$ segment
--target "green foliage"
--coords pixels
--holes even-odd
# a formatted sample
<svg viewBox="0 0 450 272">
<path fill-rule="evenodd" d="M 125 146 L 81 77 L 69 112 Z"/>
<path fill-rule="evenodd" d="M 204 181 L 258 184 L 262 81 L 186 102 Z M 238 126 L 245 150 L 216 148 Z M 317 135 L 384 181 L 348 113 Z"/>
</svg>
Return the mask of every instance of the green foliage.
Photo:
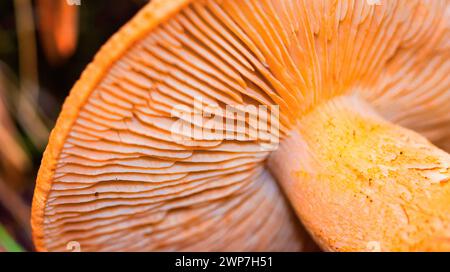
<svg viewBox="0 0 450 272">
<path fill-rule="evenodd" d="M 9 234 L 4 227 L 0 224 L 0 248 L 2 248 L 8 252 L 24 252 L 24 250 Z"/>
</svg>

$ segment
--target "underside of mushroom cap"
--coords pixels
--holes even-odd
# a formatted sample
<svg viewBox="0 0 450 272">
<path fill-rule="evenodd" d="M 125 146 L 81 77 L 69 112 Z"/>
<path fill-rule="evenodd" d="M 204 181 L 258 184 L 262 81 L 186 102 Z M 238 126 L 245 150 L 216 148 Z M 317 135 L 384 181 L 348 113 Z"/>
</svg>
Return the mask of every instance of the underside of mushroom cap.
<svg viewBox="0 0 450 272">
<path fill-rule="evenodd" d="M 63 251 L 70 242 L 79 243 L 82 251 L 221 250 L 301 250 L 304 245 L 304 234 L 272 177 L 264 168 L 263 161 L 271 149 L 261 145 L 265 140 L 226 140 L 224 132 L 236 132 L 237 127 L 224 124 L 212 139 L 187 139 L 182 135 L 174 135 L 172 128 L 177 124 L 191 121 L 173 117 L 173 109 L 177 107 L 192 108 L 196 99 L 207 106 L 240 105 L 245 99 L 248 104 L 260 105 L 255 99 L 269 101 L 256 85 L 252 93 L 249 85 L 257 84 L 269 88 L 262 78 L 251 73 L 253 68 L 242 54 L 255 57 L 214 14 L 202 5 L 185 7 L 188 1 L 153 1 L 105 45 L 71 92 L 53 132 L 39 174 L 33 206 L 33 224 L 35 244 L 38 250 Z M 230 51 L 218 56 L 203 42 L 215 43 L 205 33 L 206 29 L 224 40 L 229 39 L 239 48 L 226 47 Z M 251 79 L 243 79 L 229 61 L 237 62 Z M 209 28 L 205 29 L 203 20 L 210 20 Z M 215 60 L 222 65 L 214 67 Z M 233 116 L 223 118 L 235 120 Z M 247 87 L 250 95 L 245 95 Z"/>
<path fill-rule="evenodd" d="M 356 96 L 387 120 L 415 130 L 437 143 L 445 142 L 450 135 L 449 84 L 449 1 L 387 1 L 380 5 L 370 5 L 365 1 L 200 0 L 196 1 L 160 0 L 151 2 L 104 46 L 70 93 L 50 139 L 39 173 L 33 204 L 32 222 L 36 247 L 40 250 L 62 251 L 71 240 L 79 243 L 83 251 L 214 250 L 301 250 L 306 238 L 265 164 L 266 158 L 286 139 L 298 133 L 303 118 L 322 105 L 342 96 Z M 286 182 L 281 181 L 300 217 L 305 217 Z M 287 179 L 293 168 L 288 166 L 288 172 L 281 174 L 272 168 L 278 179 Z M 279 152 L 276 158 L 280 162 L 289 157 Z M 267 124 L 262 131 L 254 118 Z M 200 109 L 201 119 L 189 118 Z M 261 104 L 266 114 L 262 117 L 259 111 Z M 201 137 L 191 137 L 199 130 Z M 173 128 L 188 127 L 187 131 Z M 290 166 L 297 162 L 289 160 Z"/>
</svg>

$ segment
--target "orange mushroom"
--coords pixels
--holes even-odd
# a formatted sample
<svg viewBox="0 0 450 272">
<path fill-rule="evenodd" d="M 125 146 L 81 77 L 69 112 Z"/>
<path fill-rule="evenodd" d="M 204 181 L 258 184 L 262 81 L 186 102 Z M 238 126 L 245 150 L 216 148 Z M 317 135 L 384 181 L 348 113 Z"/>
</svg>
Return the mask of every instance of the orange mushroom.
<svg viewBox="0 0 450 272">
<path fill-rule="evenodd" d="M 450 137 L 449 19 L 450 1 L 382 1 L 381 5 L 372 5 L 366 1 L 216 0 L 155 0 L 146 6 L 103 47 L 72 90 L 53 131 L 39 171 L 33 205 L 32 225 L 37 250 L 63 251 L 68 243 L 76 242 L 83 251 L 210 250 L 304 250 L 307 238 L 292 216 L 275 180 L 280 183 L 302 222 L 324 250 L 351 251 L 379 250 L 386 251 L 448 250 L 450 233 L 450 155 L 431 144 L 421 133 L 433 141 L 440 142 Z"/>
<path fill-rule="evenodd" d="M 69 4 L 70 1 L 64 0 L 37 0 L 37 8 L 39 20 L 39 29 L 44 51 L 49 61 L 54 64 L 57 64 L 73 55 L 73 54 L 76 49 L 78 37 L 78 25 L 79 15 L 78 6 L 73 4 Z"/>
</svg>

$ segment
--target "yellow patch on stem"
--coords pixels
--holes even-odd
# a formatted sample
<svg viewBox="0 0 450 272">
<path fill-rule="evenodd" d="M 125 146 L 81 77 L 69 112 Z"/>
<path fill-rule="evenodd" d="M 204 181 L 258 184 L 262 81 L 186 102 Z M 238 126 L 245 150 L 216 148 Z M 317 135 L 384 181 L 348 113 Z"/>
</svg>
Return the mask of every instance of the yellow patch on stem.
<svg viewBox="0 0 450 272">
<path fill-rule="evenodd" d="M 450 250 L 450 186 L 448 182 L 450 175 L 450 155 L 434 146 L 421 135 L 383 120 L 368 104 L 356 97 L 339 97 L 318 107 L 299 120 L 296 127 L 269 160 L 269 165 L 287 193 L 298 214 L 321 246 L 326 250 L 349 251 L 360 251 L 368 249 L 371 242 L 378 241 L 381 251 Z"/>
</svg>

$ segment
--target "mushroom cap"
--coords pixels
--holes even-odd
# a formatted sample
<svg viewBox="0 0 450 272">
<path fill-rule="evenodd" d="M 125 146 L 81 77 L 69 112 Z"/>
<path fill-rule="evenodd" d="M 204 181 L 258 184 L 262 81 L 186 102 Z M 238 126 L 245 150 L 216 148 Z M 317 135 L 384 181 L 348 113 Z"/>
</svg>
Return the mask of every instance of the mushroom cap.
<svg viewBox="0 0 450 272">
<path fill-rule="evenodd" d="M 69 241 L 79 241 L 83 250 L 297 250 L 304 247 L 306 238 L 293 217 L 288 205 L 265 164 L 265 160 L 277 147 L 276 137 L 284 138 L 301 118 L 317 106 L 339 96 L 356 95 L 369 102 L 385 119 L 416 130 L 438 143 L 450 135 L 448 43 L 449 1 L 391 1 L 379 6 L 370 5 L 365 1 L 328 1 L 224 0 L 220 1 L 156 0 L 146 6 L 103 47 L 72 90 L 53 131 L 39 171 L 33 205 L 32 225 L 37 250 L 63 250 Z M 199 139 L 185 140 L 181 131 L 172 132 L 174 123 L 203 130 L 207 124 L 186 117 L 173 109 L 192 110 L 197 100 L 214 109 L 243 105 L 244 117 L 224 115 L 225 119 L 243 123 L 244 132 L 237 131 L 236 127 L 221 126 L 222 130 L 244 135 L 244 139 L 228 139 L 216 130 Z M 266 106 L 270 116 L 279 117 L 279 124 L 268 117 L 270 125 L 278 125 L 279 131 L 264 131 L 260 137 L 252 138 L 252 109 L 261 105 Z"/>
<path fill-rule="evenodd" d="M 148 95 L 157 88 L 145 71 L 151 75 L 153 67 L 141 71 L 150 56 L 144 57 L 143 45 L 153 45 L 147 41 L 158 33 L 158 27 L 176 14 L 191 1 L 181 0 L 160 0 L 151 2 L 106 43 L 75 85 L 65 103 L 52 133 L 39 170 L 32 208 L 32 223 L 35 246 L 38 251 L 64 251 L 72 242 L 80 243 L 82 251 L 216 250 L 300 250 L 304 245 L 304 233 L 269 172 L 264 169 L 262 162 L 268 151 L 262 150 L 255 141 L 241 144 L 232 140 L 221 145 L 221 140 L 174 143 L 166 125 L 171 124 L 170 113 L 156 106 L 164 106 L 155 102 L 158 97 Z M 191 95 L 200 93 L 185 84 L 186 89 L 192 89 Z M 111 84 L 111 76 L 118 78 L 116 84 Z M 122 69 L 131 63 L 134 68 Z M 169 90 L 170 84 L 159 87 Z M 162 97 L 162 103 L 172 100 Z"/>
</svg>

